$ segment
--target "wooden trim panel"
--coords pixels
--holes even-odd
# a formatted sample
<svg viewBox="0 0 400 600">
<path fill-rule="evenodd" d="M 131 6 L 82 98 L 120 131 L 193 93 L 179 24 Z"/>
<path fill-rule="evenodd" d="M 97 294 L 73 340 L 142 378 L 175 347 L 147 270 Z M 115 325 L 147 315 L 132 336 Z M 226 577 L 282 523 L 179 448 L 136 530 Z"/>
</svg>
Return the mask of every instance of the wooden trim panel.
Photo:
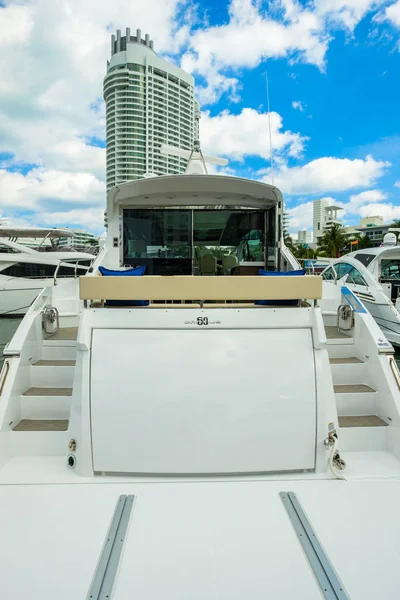
<svg viewBox="0 0 400 600">
<path fill-rule="evenodd" d="M 210 276 L 154 276 L 132 277 L 123 276 L 109 277 L 102 277 L 86 276 L 80 277 L 80 298 L 84 300 L 100 299 L 117 300 L 236 300 L 240 301 L 253 300 L 263 300 L 318 299 L 322 297 L 322 279 L 318 276 L 298 276 L 271 277 L 255 276 L 226 277 Z"/>
</svg>

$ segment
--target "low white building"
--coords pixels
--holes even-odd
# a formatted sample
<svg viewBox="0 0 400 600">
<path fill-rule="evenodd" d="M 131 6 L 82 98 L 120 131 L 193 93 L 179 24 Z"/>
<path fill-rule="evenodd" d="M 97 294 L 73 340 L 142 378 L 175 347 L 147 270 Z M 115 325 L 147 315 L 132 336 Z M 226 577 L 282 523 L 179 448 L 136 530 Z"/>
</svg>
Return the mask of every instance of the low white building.
<svg viewBox="0 0 400 600">
<path fill-rule="evenodd" d="M 71 246 L 77 249 L 83 250 L 84 249 L 88 249 L 89 245 L 89 240 L 95 240 L 98 242 L 99 238 L 92 233 L 80 230 L 72 230 L 73 236 L 66 238 L 60 238 L 59 247 L 67 246 Z"/>
</svg>

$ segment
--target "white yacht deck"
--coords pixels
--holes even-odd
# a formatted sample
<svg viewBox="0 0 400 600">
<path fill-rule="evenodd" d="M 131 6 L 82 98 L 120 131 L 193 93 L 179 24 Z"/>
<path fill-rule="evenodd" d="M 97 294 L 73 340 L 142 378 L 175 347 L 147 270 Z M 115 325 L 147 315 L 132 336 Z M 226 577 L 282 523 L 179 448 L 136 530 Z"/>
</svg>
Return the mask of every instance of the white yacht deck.
<svg viewBox="0 0 400 600">
<path fill-rule="evenodd" d="M 336 481 L 282 481 L 227 482 L 148 483 L 105 483 L 101 485 L 4 485 L 0 499 L 0 524 L 3 543 L 0 547 L 2 583 L 9 599 L 54 597 L 58 600 L 87 597 L 117 501 L 121 494 L 133 494 L 135 498 L 113 592 L 114 600 L 136 597 L 148 600 L 160 597 L 173 598 L 228 598 L 240 600 L 245 593 L 255 599 L 293 597 L 304 600 L 321 599 L 320 589 L 279 495 L 283 491 L 294 491 L 342 584 L 350 600 L 394 599 L 398 597 L 398 541 L 400 537 L 400 524 L 397 517 L 400 500 L 400 482 L 381 482 L 380 487 L 368 481 L 347 483 Z M 9 512 L 11 505 L 19 524 L 17 530 Z"/>
</svg>

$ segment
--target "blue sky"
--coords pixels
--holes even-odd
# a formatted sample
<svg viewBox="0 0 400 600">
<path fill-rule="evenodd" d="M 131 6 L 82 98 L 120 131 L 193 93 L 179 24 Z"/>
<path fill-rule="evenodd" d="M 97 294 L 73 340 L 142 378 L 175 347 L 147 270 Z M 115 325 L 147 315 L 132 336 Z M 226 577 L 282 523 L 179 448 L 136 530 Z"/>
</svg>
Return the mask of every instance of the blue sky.
<svg viewBox="0 0 400 600">
<path fill-rule="evenodd" d="M 110 31 L 128 26 L 150 33 L 158 53 L 169 58 L 194 74 L 197 95 L 202 105 L 201 140 L 204 151 L 227 157 L 230 165 L 222 172 L 271 182 L 271 176 L 284 193 L 292 233 L 312 226 L 312 200 L 325 196 L 343 207 L 342 217 L 345 224 L 358 223 L 361 217 L 379 214 L 387 221 L 400 217 L 400 119 L 399 115 L 400 29 L 400 0 L 386 2 L 363 0 L 317 0 L 313 2 L 237 0 L 192 3 L 174 0 L 149 0 L 137 7 L 122 0 L 102 4 L 95 0 L 71 0 L 67 3 L 50 0 L 0 1 L 0 71 L 0 214 L 16 223 L 40 225 L 67 225 L 101 233 L 105 198 L 104 106 L 100 96 L 108 51 Z M 267 72 L 270 90 L 272 135 L 275 168 L 272 175 L 270 170 L 266 84 Z"/>
</svg>

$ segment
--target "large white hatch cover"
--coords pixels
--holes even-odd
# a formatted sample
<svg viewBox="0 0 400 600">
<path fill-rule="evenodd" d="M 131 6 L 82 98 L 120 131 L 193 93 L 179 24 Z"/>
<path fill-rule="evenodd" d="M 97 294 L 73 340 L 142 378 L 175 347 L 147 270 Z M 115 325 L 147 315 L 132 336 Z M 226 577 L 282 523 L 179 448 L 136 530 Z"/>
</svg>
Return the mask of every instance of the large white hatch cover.
<svg viewBox="0 0 400 600">
<path fill-rule="evenodd" d="M 316 400 L 314 364 L 311 329 L 195 330 L 136 330 L 94 329 L 92 341 L 91 377 L 91 410 L 94 471 L 137 473 L 219 473 L 283 471 L 315 468 Z"/>
</svg>

